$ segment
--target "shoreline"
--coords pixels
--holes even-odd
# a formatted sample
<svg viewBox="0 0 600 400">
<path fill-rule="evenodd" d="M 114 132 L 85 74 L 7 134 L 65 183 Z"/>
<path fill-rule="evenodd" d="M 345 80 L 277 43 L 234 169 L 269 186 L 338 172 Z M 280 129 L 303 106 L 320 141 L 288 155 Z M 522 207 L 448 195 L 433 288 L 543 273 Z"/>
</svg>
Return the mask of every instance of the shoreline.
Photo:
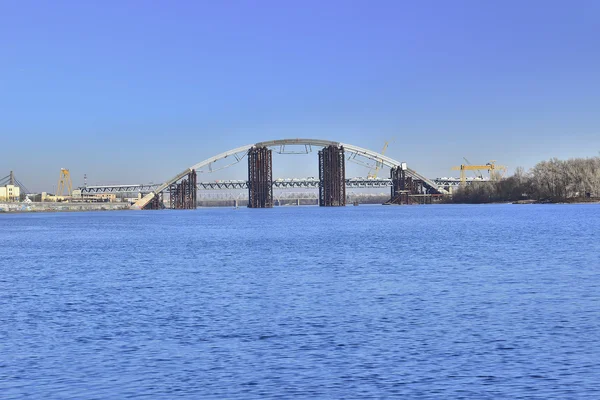
<svg viewBox="0 0 600 400">
<path fill-rule="evenodd" d="M 507 201 L 478 202 L 451 202 L 453 201 L 439 203 L 442 204 L 449 204 L 472 205 L 495 204 L 503 204 L 526 205 L 570 205 L 593 204 L 600 204 L 600 199 L 593 199 L 595 200 L 587 201 L 578 200 L 576 201 L 549 201 L 529 200 Z"/>
<path fill-rule="evenodd" d="M 0 202 L 0 214 L 30 213 L 51 212 L 67 212 L 106 211 L 119 211 L 130 210 L 130 206 L 129 203 L 62 203 L 46 202 L 16 203 Z"/>
<path fill-rule="evenodd" d="M 128 211 L 135 211 L 126 203 L 26 203 L 0 203 L 0 215 L 17 214 L 42 213 L 61 213 L 84 212 Z M 571 205 L 594 204 L 600 204 L 600 198 L 589 201 L 554 202 L 530 200 L 512 201 L 468 203 L 466 202 L 446 202 L 436 203 L 447 205 L 451 204 L 460 205 L 503 205 L 507 204 L 524 205 Z M 205 207 L 197 208 L 223 208 L 225 207 Z"/>
</svg>

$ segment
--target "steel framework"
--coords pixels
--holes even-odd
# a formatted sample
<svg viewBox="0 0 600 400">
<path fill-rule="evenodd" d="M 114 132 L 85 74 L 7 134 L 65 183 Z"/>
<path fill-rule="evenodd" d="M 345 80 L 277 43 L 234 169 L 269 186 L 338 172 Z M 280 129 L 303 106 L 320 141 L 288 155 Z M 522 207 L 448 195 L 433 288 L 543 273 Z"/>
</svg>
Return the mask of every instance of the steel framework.
<svg viewBox="0 0 600 400">
<path fill-rule="evenodd" d="M 131 185 L 116 185 L 77 187 L 83 193 L 150 193 L 161 184 L 133 184 Z M 289 179 L 279 179 L 273 180 L 273 188 L 283 189 L 314 188 L 318 188 L 320 180 L 312 178 L 291 178 Z M 210 190 L 239 189 L 248 190 L 248 182 L 245 180 L 221 180 L 210 182 L 197 182 L 197 188 L 200 190 Z M 384 188 L 391 187 L 392 183 L 391 179 L 385 178 L 370 179 L 358 177 L 345 179 L 346 188 Z M 458 179 L 456 185 L 458 186 Z M 2 183 L 0 180 L 0 187 Z"/>
<path fill-rule="evenodd" d="M 252 147 L 248 152 L 248 206 L 250 208 L 273 208 L 273 192 L 272 169 L 272 150 L 265 147 Z"/>
<path fill-rule="evenodd" d="M 61 168 L 60 176 L 58 182 L 57 187 L 56 196 L 72 196 L 72 183 L 69 170 L 67 169 Z M 64 194 L 65 189 L 67 190 L 67 195 Z"/>
<path fill-rule="evenodd" d="M 143 208 L 146 210 L 156 210 L 163 209 L 165 208 L 163 200 L 163 193 L 161 192 L 160 194 L 152 198 L 152 200 Z"/>
<path fill-rule="evenodd" d="M 392 182 L 391 191 L 391 199 L 385 204 L 397 204 L 401 205 L 416 204 L 431 204 L 434 198 L 440 196 L 438 193 L 432 193 L 432 190 L 421 180 L 408 175 L 405 166 L 401 165 L 390 170 L 390 177 Z"/>
<path fill-rule="evenodd" d="M 184 179 L 179 183 L 170 185 L 169 189 L 170 195 L 170 209 L 196 209 L 197 201 L 197 178 L 196 171 L 192 170 L 187 176 L 188 177 Z"/>
<path fill-rule="evenodd" d="M 294 178 L 292 179 L 282 179 L 272 180 L 273 187 L 279 189 L 318 188 L 320 184 L 320 179 L 304 178 L 300 179 Z M 375 179 L 354 178 L 345 179 L 345 184 L 347 188 L 384 188 L 392 186 L 391 180 L 386 178 L 384 179 L 379 178 Z M 198 182 L 198 189 L 208 190 L 239 189 L 248 189 L 248 181 L 232 180 L 222 180 L 224 181 L 206 182 Z"/>
<path fill-rule="evenodd" d="M 156 195 L 184 177 L 192 170 L 196 170 L 203 173 L 203 167 L 208 167 L 208 172 L 213 171 L 212 164 L 220 160 L 230 157 L 235 157 L 233 164 L 241 161 L 250 151 L 254 147 L 258 148 L 262 147 L 279 149 L 280 152 L 286 153 L 285 146 L 290 145 L 299 146 L 304 146 L 306 151 L 311 151 L 312 146 L 323 148 L 329 146 L 343 147 L 346 153 L 350 154 L 349 159 L 351 161 L 358 156 L 367 158 L 382 165 L 392 168 L 399 166 L 400 162 L 379 153 L 349 144 L 319 139 L 298 139 L 287 139 L 268 141 L 239 147 L 217 155 L 198 163 L 174 176 L 163 183 L 134 204 L 131 208 L 141 208 Z M 431 180 L 411 169 L 407 168 L 407 175 L 419 180 L 423 181 L 425 186 L 429 187 L 433 193 L 447 194 L 447 191 Z"/>
<path fill-rule="evenodd" d="M 329 145 L 319 152 L 319 206 L 346 206 L 345 166 L 344 147 L 340 146 Z"/>
<path fill-rule="evenodd" d="M 146 193 L 154 191 L 161 184 L 133 184 L 131 185 L 116 185 L 94 186 L 83 186 L 78 188 L 82 193 Z"/>
</svg>

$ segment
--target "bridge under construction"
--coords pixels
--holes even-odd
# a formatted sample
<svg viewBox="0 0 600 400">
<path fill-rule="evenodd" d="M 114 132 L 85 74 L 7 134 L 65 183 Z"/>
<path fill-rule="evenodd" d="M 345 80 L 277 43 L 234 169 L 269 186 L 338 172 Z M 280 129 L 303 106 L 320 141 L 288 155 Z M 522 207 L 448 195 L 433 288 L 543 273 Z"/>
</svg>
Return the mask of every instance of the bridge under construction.
<svg viewBox="0 0 600 400">
<path fill-rule="evenodd" d="M 311 188 L 318 189 L 318 205 L 325 207 L 334 207 L 345 206 L 347 202 L 346 188 L 387 188 L 390 192 L 387 204 L 429 204 L 449 192 L 439 183 L 429 179 L 407 167 L 406 163 L 397 161 L 382 154 L 356 146 L 332 141 L 316 139 L 284 139 L 257 143 L 236 148 L 210 158 L 188 168 L 161 184 L 142 185 L 92 186 L 81 187 L 82 193 L 127 192 L 146 193 L 131 206 L 135 209 L 154 209 L 165 208 L 165 197 L 169 198 L 169 208 L 178 209 L 196 209 L 198 190 L 233 189 L 247 190 L 248 208 L 271 208 L 274 204 L 273 188 Z M 297 153 L 288 149 L 293 146 L 302 146 L 305 153 L 310 153 L 314 147 L 318 149 L 319 178 L 283 179 L 273 180 L 273 166 L 272 155 L 273 151 L 282 154 Z M 233 162 L 219 169 L 226 168 L 247 159 L 248 179 L 243 181 L 197 182 L 198 173 L 213 172 L 213 165 L 223 159 L 229 159 Z M 356 161 L 363 158 L 375 162 L 376 166 L 390 168 L 390 177 L 385 179 L 346 178 L 346 161 Z"/>
</svg>

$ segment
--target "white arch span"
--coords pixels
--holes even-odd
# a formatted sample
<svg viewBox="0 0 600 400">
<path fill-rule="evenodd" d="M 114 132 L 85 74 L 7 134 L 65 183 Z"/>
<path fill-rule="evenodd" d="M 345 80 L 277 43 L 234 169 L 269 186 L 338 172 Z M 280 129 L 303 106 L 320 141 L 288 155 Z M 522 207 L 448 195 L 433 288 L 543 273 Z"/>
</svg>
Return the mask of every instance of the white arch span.
<svg viewBox="0 0 600 400">
<path fill-rule="evenodd" d="M 191 171 L 200 169 L 218 161 L 242 153 L 246 153 L 253 147 L 273 147 L 289 145 L 303 145 L 321 147 L 326 147 L 330 145 L 338 146 L 342 146 L 346 152 L 353 153 L 362 156 L 391 168 L 399 167 L 402 164 L 398 161 L 379 153 L 350 144 L 320 139 L 307 139 L 298 138 L 294 139 L 284 139 L 268 141 L 247 145 L 232 149 L 214 156 L 190 167 L 173 177 L 136 202 L 132 207 L 141 209 L 145 206 L 158 194 L 174 183 L 185 177 Z M 444 189 L 440 188 L 432 181 L 413 170 L 408 167 L 407 175 L 421 180 L 442 193 L 447 193 Z"/>
</svg>

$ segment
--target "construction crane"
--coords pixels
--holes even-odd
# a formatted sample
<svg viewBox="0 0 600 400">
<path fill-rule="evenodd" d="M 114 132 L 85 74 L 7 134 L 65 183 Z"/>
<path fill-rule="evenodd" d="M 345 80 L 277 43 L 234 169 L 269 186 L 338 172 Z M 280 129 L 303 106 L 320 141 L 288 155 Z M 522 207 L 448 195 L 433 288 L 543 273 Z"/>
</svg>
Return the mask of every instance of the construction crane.
<svg viewBox="0 0 600 400">
<path fill-rule="evenodd" d="M 378 172 L 381 168 L 382 167 L 382 163 L 378 162 L 377 161 L 375 166 L 374 168 L 375 170 L 372 174 L 371 172 L 373 168 L 369 171 L 368 175 L 368 179 L 376 179 L 377 177 Z M 390 142 L 391 141 L 386 141 L 381 152 L 382 156 L 383 154 L 384 156 L 387 149 Z"/>
<path fill-rule="evenodd" d="M 56 196 L 72 196 L 72 183 L 69 170 L 67 169 L 61 168 L 60 176 L 58 182 Z M 68 193 L 65 195 L 63 193 L 66 188 Z"/>
<path fill-rule="evenodd" d="M 495 160 L 493 160 L 488 163 L 484 165 L 467 165 L 463 164 L 459 166 L 452 167 L 452 170 L 460 170 L 460 182 L 461 186 L 466 185 L 466 171 L 472 171 L 487 170 L 493 179 L 495 171 L 501 171 L 505 172 L 507 168 L 504 166 L 495 164 Z"/>
<path fill-rule="evenodd" d="M 477 177 L 482 180 L 483 180 L 483 175 L 479 169 L 477 169 L 476 177 Z M 467 165 L 471 166 L 473 164 L 465 157 L 462 158 L 465 160 L 466 164 Z"/>
</svg>

